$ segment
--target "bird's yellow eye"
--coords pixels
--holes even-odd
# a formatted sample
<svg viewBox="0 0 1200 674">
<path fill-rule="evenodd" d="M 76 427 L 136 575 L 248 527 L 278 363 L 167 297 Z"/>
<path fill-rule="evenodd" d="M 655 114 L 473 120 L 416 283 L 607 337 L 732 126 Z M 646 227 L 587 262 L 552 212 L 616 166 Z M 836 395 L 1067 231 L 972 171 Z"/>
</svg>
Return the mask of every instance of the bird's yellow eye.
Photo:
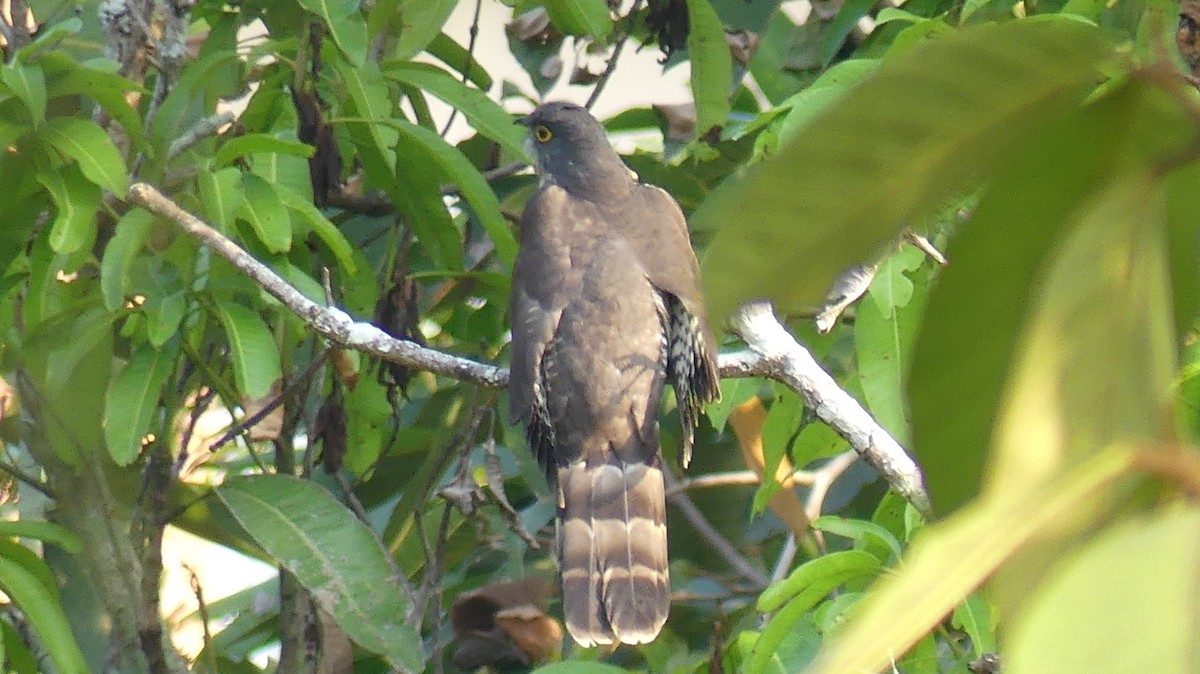
<svg viewBox="0 0 1200 674">
<path fill-rule="evenodd" d="M 553 135 L 549 128 L 544 125 L 538 125 L 533 128 L 533 137 L 539 142 L 544 143 L 549 141 Z"/>
</svg>

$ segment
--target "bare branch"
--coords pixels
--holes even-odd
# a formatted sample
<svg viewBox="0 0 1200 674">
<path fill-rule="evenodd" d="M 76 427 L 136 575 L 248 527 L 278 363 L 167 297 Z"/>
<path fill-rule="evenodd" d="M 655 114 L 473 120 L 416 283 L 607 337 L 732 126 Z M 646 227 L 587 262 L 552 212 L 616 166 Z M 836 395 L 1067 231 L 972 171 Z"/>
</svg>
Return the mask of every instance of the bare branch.
<svg viewBox="0 0 1200 674">
<path fill-rule="evenodd" d="M 931 504 L 918 467 L 894 438 L 883 429 L 857 401 L 837 385 L 835 381 L 779 322 L 767 302 L 753 302 L 743 306 L 733 317 L 734 329 L 763 361 L 763 365 L 775 377 L 800 394 L 809 408 L 814 410 L 818 417 L 848 441 L 853 449 L 924 515 L 932 514 Z"/>
<path fill-rule="evenodd" d="M 766 303 L 755 303 L 744 306 L 734 319 L 735 330 L 750 347 L 747 351 L 723 354 L 719 358 L 721 377 L 763 376 L 779 380 L 798 392 L 818 417 L 846 439 L 857 453 L 924 514 L 932 512 L 918 467 L 890 435 L 869 414 L 825 372 L 808 351 L 785 330 Z M 360 350 L 388 361 L 494 389 L 507 386 L 508 370 L 416 345 L 411 342 L 393 338 L 370 323 L 355 321 L 343 311 L 314 303 L 239 246 L 147 184 L 135 183 L 129 191 L 131 201 L 171 220 L 241 270 L 305 322 L 310 328 L 337 346 Z"/>
<path fill-rule="evenodd" d="M 768 577 L 751 564 L 705 517 L 686 492 L 676 489 L 676 481 L 669 471 L 663 472 L 669 495 L 668 500 L 677 507 L 693 527 L 712 547 L 715 552 L 720 556 L 743 577 L 761 588 L 768 584 Z"/>
<path fill-rule="evenodd" d="M 230 110 L 203 118 L 199 121 L 170 144 L 167 155 L 168 160 L 175 158 L 202 140 L 217 133 L 222 127 L 233 122 L 237 117 Z"/>
<path fill-rule="evenodd" d="M 135 203 L 167 218 L 204 243 L 252 279 L 291 310 L 311 328 L 337 346 L 357 349 L 387 360 L 492 388 L 500 388 L 508 382 L 506 370 L 418 346 L 408 341 L 395 339 L 369 323 L 357 322 L 339 309 L 321 307 L 304 296 L 295 288 L 236 244 L 192 214 L 185 211 L 153 187 L 145 183 L 135 183 L 129 190 L 130 199 Z"/>
<path fill-rule="evenodd" d="M 626 17 L 627 25 L 622 35 L 615 44 L 613 52 L 609 59 L 605 69 L 598 79 L 594 88 L 586 102 L 584 107 L 590 110 L 598 99 L 615 69 L 620 55 L 632 31 L 634 18 L 642 3 L 640 0 L 635 1 Z"/>
<path fill-rule="evenodd" d="M 760 476 L 753 471 L 746 470 L 707 474 L 677 482 L 667 491 L 667 495 L 691 489 L 744 485 L 759 485 L 762 481 Z M 785 484 L 798 485 L 812 485 L 817 478 L 816 472 L 800 470 L 794 472 Z"/>
</svg>

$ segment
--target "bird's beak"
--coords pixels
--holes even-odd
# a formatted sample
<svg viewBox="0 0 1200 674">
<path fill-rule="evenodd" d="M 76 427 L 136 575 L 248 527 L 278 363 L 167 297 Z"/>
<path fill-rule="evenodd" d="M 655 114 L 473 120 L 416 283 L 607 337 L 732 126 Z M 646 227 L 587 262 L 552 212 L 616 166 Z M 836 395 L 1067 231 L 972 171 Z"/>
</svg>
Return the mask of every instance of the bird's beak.
<svg viewBox="0 0 1200 674">
<path fill-rule="evenodd" d="M 513 123 L 516 125 L 520 125 L 528 127 L 530 124 L 530 118 L 527 116 L 521 116 L 523 117 L 516 118 Z"/>
</svg>

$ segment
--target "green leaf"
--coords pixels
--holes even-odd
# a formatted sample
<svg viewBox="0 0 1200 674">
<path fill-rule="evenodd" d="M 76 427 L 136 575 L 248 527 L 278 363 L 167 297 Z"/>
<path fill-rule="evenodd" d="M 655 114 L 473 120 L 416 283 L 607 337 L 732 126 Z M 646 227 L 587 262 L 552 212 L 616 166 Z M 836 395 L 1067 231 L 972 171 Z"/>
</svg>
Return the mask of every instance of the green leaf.
<svg viewBox="0 0 1200 674">
<path fill-rule="evenodd" d="M 274 338 L 260 316 L 249 308 L 227 300 L 217 305 L 218 316 L 224 328 L 229 341 L 230 353 L 238 388 L 246 397 L 253 399 L 264 398 L 270 392 L 272 384 L 281 378 L 280 356 Z"/>
<path fill-rule="evenodd" d="M 58 601 L 30 571 L 12 559 L 0 558 L 0 587 L 22 611 L 54 664 L 62 674 L 89 674 L 90 670 L 70 628 L 68 621 Z"/>
<path fill-rule="evenodd" d="M 874 0 L 845 0 L 837 14 L 829 24 L 829 30 L 823 34 L 824 40 L 821 51 L 822 66 L 826 67 L 831 63 L 841 49 L 847 37 L 858 21 L 870 11 L 875 4 Z"/>
<path fill-rule="evenodd" d="M 44 121 L 46 112 L 46 85 L 43 70 L 39 65 L 31 65 L 9 64 L 0 69 L 0 78 L 10 91 L 22 101 L 29 112 L 35 129 Z"/>
<path fill-rule="evenodd" d="M 714 127 L 719 129 L 725 125 L 731 108 L 730 97 L 733 81 L 732 57 L 725 36 L 724 26 L 708 0 L 687 0 L 689 31 L 687 42 L 688 54 L 691 64 L 691 87 L 696 106 L 696 130 L 701 137 L 706 136 Z"/>
<path fill-rule="evenodd" d="M 272 475 L 231 479 L 214 491 L 254 540 L 307 588 L 317 603 L 331 614 L 351 639 L 367 650 L 384 656 L 392 666 L 409 673 L 422 671 L 425 654 L 418 634 L 405 622 L 410 601 L 395 577 L 376 538 L 355 516 L 320 486 L 288 476 Z"/>
<path fill-rule="evenodd" d="M 764 476 L 775 476 L 797 430 L 803 413 L 803 404 L 799 396 L 791 391 L 783 391 L 776 399 L 769 409 L 763 426 L 762 437 L 764 460 Z M 752 512 L 757 515 L 765 511 L 770 499 L 782 486 L 777 479 L 764 479 L 756 490 L 753 501 Z"/>
<path fill-rule="evenodd" d="M 70 35 L 74 35 L 82 31 L 83 21 L 77 16 L 72 16 L 61 21 L 48 25 L 39 26 L 38 34 L 35 40 L 18 50 L 16 57 L 14 61 L 20 63 L 30 63 L 42 56 L 45 51 L 58 46 L 63 39 Z"/>
<path fill-rule="evenodd" d="M 544 6 L 554 26 L 564 34 L 586 36 L 601 40 L 608 35 L 612 28 L 612 22 L 608 5 L 605 0 L 538 0 L 537 4 Z"/>
<path fill-rule="evenodd" d="M 293 140 L 289 140 L 265 133 L 249 133 L 231 139 L 224 143 L 217 152 L 214 161 L 218 167 L 225 167 L 244 156 L 256 153 L 281 153 L 299 157 L 308 158 L 312 156 L 315 150 L 313 146 Z"/>
<path fill-rule="evenodd" d="M 114 145 L 103 129 L 87 120 L 76 117 L 59 117 L 50 120 L 43 128 L 44 137 L 51 145 L 63 154 L 75 160 L 83 174 L 90 181 L 119 197 L 124 197 L 128 184 L 128 178 L 124 161 Z"/>
<path fill-rule="evenodd" d="M 903 653 L 920 640 L 1000 566 L 1048 526 L 1059 526 L 1065 517 L 1074 517 L 1077 508 L 1102 503 L 1110 486 L 1133 466 L 1133 452 L 1120 447 L 1109 450 L 1056 479 L 1036 488 L 1010 492 L 973 504 L 951 517 L 926 527 L 921 536 L 909 548 L 904 565 L 875 584 L 857 607 L 855 617 L 825 645 L 822 653 L 808 671 L 812 674 L 841 674 L 849 672 L 886 670 L 899 652 Z"/>
<path fill-rule="evenodd" d="M 341 232 L 310 200 L 285 187 L 276 186 L 276 191 L 284 204 L 295 214 L 302 218 L 331 251 L 344 271 L 352 277 L 356 274 L 357 266 L 354 260 L 354 251 L 350 243 Z"/>
<path fill-rule="evenodd" d="M 844 583 L 858 578 L 875 576 L 880 570 L 879 561 L 872 555 L 859 551 L 842 551 L 819 557 L 806 563 L 797 569 L 787 578 L 769 587 L 759 599 L 759 609 L 763 611 L 774 611 L 784 600 L 788 603 L 768 621 L 753 648 L 747 670 L 752 674 L 759 674 L 766 671 L 773 655 L 790 633 L 797 622 L 833 590 Z"/>
<path fill-rule="evenodd" d="M 1109 529 L 1045 579 L 1029 607 L 1005 634 L 1005 669 L 1033 674 L 1076 674 L 1143 671 L 1165 674 L 1191 674 L 1200 664 L 1197 645 L 1200 598 L 1196 591 L 1200 577 L 1200 547 L 1194 544 L 1200 535 L 1200 512 L 1193 506 L 1125 522 Z"/>
<path fill-rule="evenodd" d="M 762 612 L 770 612 L 778 610 L 783 604 L 792 600 L 810 588 L 817 586 L 828 586 L 829 588 L 817 596 L 823 596 L 832 589 L 852 578 L 874 576 L 881 568 L 879 560 L 871 554 L 856 550 L 847 550 L 832 553 L 818 557 L 805 563 L 793 571 L 788 577 L 769 586 L 760 596 L 757 603 L 758 610 Z"/>
<path fill-rule="evenodd" d="M 946 254 L 954 261 L 941 272 L 936 287 L 931 291 L 921 331 L 914 350 L 909 382 L 914 448 L 936 508 L 944 512 L 961 505 L 978 492 L 997 411 L 1008 382 L 1018 343 L 1036 297 L 1038 277 L 1071 215 L 1091 198 L 1111 164 L 1125 111 L 1117 105 L 1098 105 L 1055 122 L 1031 143 L 1032 151 L 994 179 L 991 189 L 983 195 L 969 226 L 961 227 Z M 971 381 L 971 396 L 963 396 L 962 382 Z M 954 348 L 955 358 L 946 358 L 946 348 Z"/>
<path fill-rule="evenodd" d="M 101 288 L 105 306 L 110 311 L 116 311 L 124 305 L 129 274 L 134 261 L 141 250 L 154 222 L 154 216 L 140 207 L 135 207 L 126 212 L 118 222 L 113 237 L 105 248 L 101 266 Z"/>
<path fill-rule="evenodd" d="M 510 227 L 501 213 L 499 203 L 491 187 L 473 164 L 458 150 L 451 146 L 434 131 L 396 119 L 388 124 L 401 132 L 403 137 L 410 142 L 409 149 L 421 148 L 430 160 L 440 166 L 447 176 L 456 183 L 461 194 L 492 239 L 498 258 L 510 268 L 516 254 L 516 242 Z"/>
<path fill-rule="evenodd" d="M 763 380 L 752 378 L 725 378 L 720 381 L 721 397 L 718 401 L 705 406 L 705 411 L 714 429 L 723 432 L 732 410 L 752 397 L 758 395 L 764 385 Z"/>
<path fill-rule="evenodd" d="M 880 62 L 867 59 L 854 59 L 841 62 L 831 67 L 809 86 L 791 97 L 779 107 L 791 107 L 777 129 L 778 139 L 781 145 L 791 141 L 810 121 L 844 95 L 852 87 L 865 79 L 877 70 Z"/>
<path fill-rule="evenodd" d="M 995 626 L 992 618 L 990 605 L 980 593 L 976 592 L 971 595 L 955 609 L 952 620 L 953 624 L 959 627 L 971 637 L 974 656 L 979 657 L 986 653 L 994 653 L 996 649 Z"/>
<path fill-rule="evenodd" d="M 525 129 L 514 124 L 513 117 L 490 98 L 486 92 L 467 86 L 442 69 L 423 63 L 393 61 L 382 65 L 384 76 L 416 87 L 435 96 L 463 114 L 478 133 L 497 142 L 517 156 L 529 160 L 524 151 Z"/>
<path fill-rule="evenodd" d="M 493 81 L 484 67 L 478 63 L 477 59 L 468 54 L 467 49 L 443 33 L 439 33 L 428 46 L 426 52 L 430 55 L 435 57 L 451 68 L 461 73 L 466 68 L 467 79 L 482 91 L 490 91 Z"/>
<path fill-rule="evenodd" d="M 812 528 L 848 538 L 857 541 L 866 541 L 869 537 L 882 542 L 891 553 L 894 559 L 899 560 L 902 554 L 899 542 L 893 534 L 880 525 L 873 522 L 829 515 L 819 517 L 812 522 Z M 885 563 L 888 559 L 879 559 L 880 563 Z"/>
<path fill-rule="evenodd" d="M 143 438 L 154 423 L 162 390 L 173 371 L 176 354 L 173 349 L 159 349 L 146 345 L 134 352 L 124 366 L 111 381 L 105 399 L 104 429 L 106 442 L 110 454 L 118 466 L 128 466 L 140 455 Z"/>
<path fill-rule="evenodd" d="M 358 12 L 360 0 L 299 0 L 299 5 L 306 10 L 321 17 L 335 43 L 350 62 L 356 66 L 362 65 L 366 59 L 367 37 L 367 27 L 362 17 Z"/>
<path fill-rule="evenodd" d="M 269 251 L 279 253 L 286 252 L 291 249 L 292 230 L 290 217 L 272 184 L 251 173 L 243 173 L 242 184 L 245 198 L 238 210 L 238 215 L 250 224 L 259 239 Z"/>
<path fill-rule="evenodd" d="M 111 116 L 118 122 L 128 135 L 133 146 L 140 149 L 148 149 L 140 113 L 131 106 L 127 97 L 131 93 L 147 94 L 146 90 L 136 83 L 105 68 L 107 64 L 117 65 L 113 62 L 101 60 L 96 66 L 89 62 L 81 63 L 64 52 L 50 52 L 41 56 L 38 61 L 46 73 L 47 98 L 51 99 L 72 95 L 84 95 L 94 100 Z"/>
<path fill-rule="evenodd" d="M 225 234 L 229 234 L 233 228 L 235 218 L 245 199 L 241 178 L 241 170 L 231 167 L 214 171 L 203 171 L 198 174 L 197 179 L 202 203 L 209 222 Z"/>
<path fill-rule="evenodd" d="M 60 253 L 72 253 L 90 246 L 96 235 L 96 215 L 101 205 L 102 197 L 101 190 L 84 176 L 76 165 L 65 164 L 55 169 L 39 159 L 37 179 L 50 193 L 56 205 L 55 219 L 51 227 L 49 241 L 53 250 Z"/>
<path fill-rule="evenodd" d="M 77 537 L 64 527 L 53 522 L 33 520 L 18 520 L 14 521 L 0 521 L 0 536 L 4 536 L 35 539 L 58 547 L 71 554 L 77 554 L 81 549 L 81 545 Z"/>
<path fill-rule="evenodd" d="M 357 68 L 338 60 L 335 65 L 346 86 L 350 99 L 347 114 L 357 116 L 357 119 L 347 120 L 346 124 L 366 169 L 368 179 L 387 190 L 395 184 L 394 168 L 396 163 L 394 148 L 399 135 L 396 130 L 378 122 L 392 119 L 395 113 L 387 85 L 377 63 L 369 62 Z"/>
<path fill-rule="evenodd" d="M 786 311 L 815 307 L 834 277 L 847 267 L 873 257 L 895 235 L 900 224 L 927 211 L 974 179 L 979 179 L 1028 140 L 1032 121 L 1052 119 L 1056 104 L 1070 100 L 1094 80 L 1097 62 L 1110 51 L 1096 30 L 1074 23 L 1011 22 L 968 30 L 930 43 L 903 58 L 888 63 L 809 123 L 805 131 L 776 155 L 720 186 L 693 215 L 696 230 L 720 230 L 710 247 L 704 275 L 714 317 L 718 320 L 743 301 L 766 296 Z M 805 255 L 805 265 L 790 264 L 793 255 Z"/>
<path fill-rule="evenodd" d="M 858 378 L 868 407 L 875 419 L 903 445 L 910 446 L 911 434 L 906 385 L 915 341 L 926 298 L 927 285 L 924 281 L 918 291 L 903 272 L 907 268 L 915 269 L 921 265 L 923 253 L 913 247 L 906 247 L 901 253 L 890 257 L 880 267 L 869 292 L 869 299 L 861 303 L 854 326 L 854 339 L 858 365 Z"/>
<path fill-rule="evenodd" d="M 398 58 L 410 58 L 425 49 L 438 36 L 456 4 L 456 0 L 400 0 L 399 14 L 402 24 L 399 31 L 395 53 Z M 383 2 L 373 11 L 372 18 L 374 24 L 375 14 L 383 12 Z M 384 15 L 382 20 L 388 20 L 388 16 Z"/>
</svg>

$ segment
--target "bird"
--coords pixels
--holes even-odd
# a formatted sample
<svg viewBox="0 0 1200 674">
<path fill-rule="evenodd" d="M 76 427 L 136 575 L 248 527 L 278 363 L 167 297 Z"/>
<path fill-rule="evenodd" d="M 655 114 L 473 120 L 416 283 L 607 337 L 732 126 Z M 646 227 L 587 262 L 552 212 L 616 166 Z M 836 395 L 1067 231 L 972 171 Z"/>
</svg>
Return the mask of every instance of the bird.
<svg viewBox="0 0 1200 674">
<path fill-rule="evenodd" d="M 690 462 L 696 426 L 704 405 L 720 397 L 715 340 L 708 323 L 695 256 L 684 215 L 674 198 L 658 187 L 641 183 L 610 144 L 603 126 L 584 108 L 567 102 L 549 102 L 518 121 L 528 127 L 539 182 L 520 219 L 510 301 L 511 336 L 509 395 L 510 423 L 524 423 L 529 443 L 557 497 L 557 542 L 564 622 L 571 637 L 582 646 L 649 643 L 657 638 L 670 609 L 663 462 L 659 444 L 659 411 L 666 383 L 674 388 L 683 434 L 680 465 Z"/>
</svg>

